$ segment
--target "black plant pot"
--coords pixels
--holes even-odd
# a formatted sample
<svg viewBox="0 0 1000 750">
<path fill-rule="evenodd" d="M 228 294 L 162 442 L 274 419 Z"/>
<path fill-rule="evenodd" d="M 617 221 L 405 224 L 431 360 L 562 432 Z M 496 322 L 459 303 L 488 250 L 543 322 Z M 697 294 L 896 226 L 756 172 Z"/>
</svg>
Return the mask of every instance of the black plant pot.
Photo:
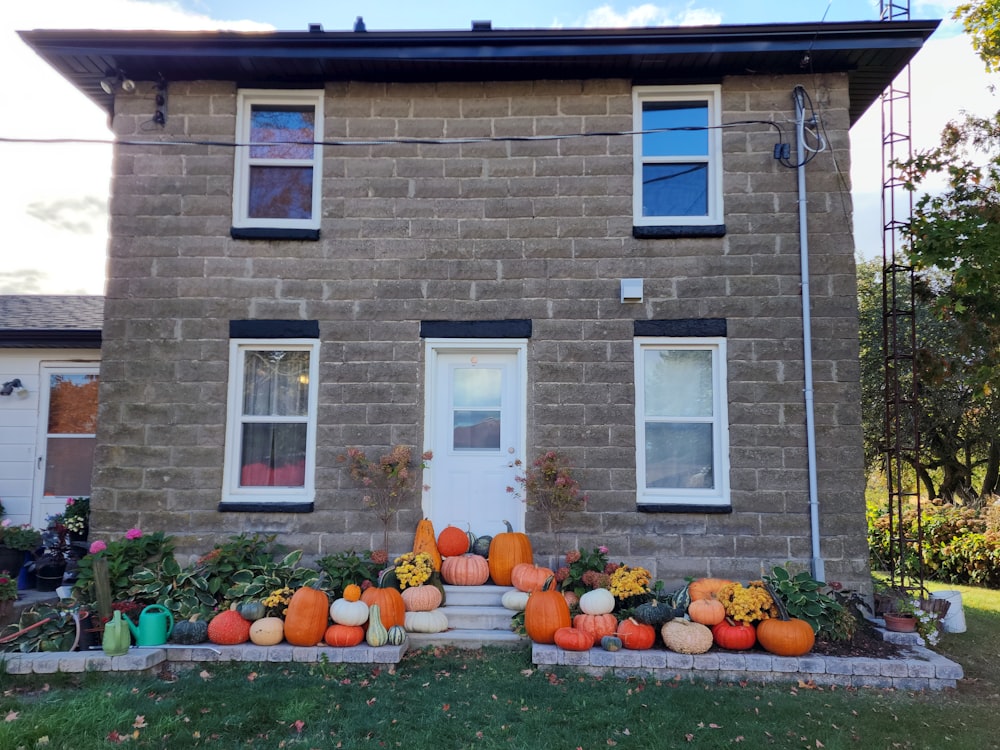
<svg viewBox="0 0 1000 750">
<path fill-rule="evenodd" d="M 0 571 L 6 570 L 13 578 L 18 576 L 24 563 L 25 553 L 21 550 L 0 546 Z"/>
<path fill-rule="evenodd" d="M 46 592 L 55 591 L 62 583 L 66 567 L 64 563 L 57 565 L 50 564 L 38 566 L 36 570 L 36 590 Z"/>
</svg>

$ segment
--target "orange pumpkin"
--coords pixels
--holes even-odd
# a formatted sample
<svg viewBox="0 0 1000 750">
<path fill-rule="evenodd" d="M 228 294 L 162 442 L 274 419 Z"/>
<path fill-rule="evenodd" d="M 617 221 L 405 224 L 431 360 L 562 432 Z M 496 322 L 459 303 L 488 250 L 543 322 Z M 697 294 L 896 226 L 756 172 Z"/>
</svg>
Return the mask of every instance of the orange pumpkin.
<svg viewBox="0 0 1000 750">
<path fill-rule="evenodd" d="M 442 562 L 442 557 L 435 540 L 435 534 L 432 522 L 428 519 L 423 519 L 417 524 L 413 546 L 413 552 L 417 554 L 422 552 L 426 553 L 430 556 L 433 567 L 435 571 L 440 571 Z"/>
<path fill-rule="evenodd" d="M 688 608 L 688 614 L 690 619 L 695 622 L 711 627 L 720 623 L 725 619 L 726 615 L 725 605 L 713 595 L 711 598 L 692 600 Z"/>
<path fill-rule="evenodd" d="M 360 586 L 356 584 L 349 584 L 344 588 L 343 597 L 347 601 L 351 602 L 360 601 L 362 590 Z"/>
<path fill-rule="evenodd" d="M 442 530 L 438 538 L 437 544 L 439 552 L 442 556 L 447 557 L 455 556 L 464 554 L 469 551 L 470 543 L 468 533 L 454 526 L 449 526 Z"/>
<path fill-rule="evenodd" d="M 574 591 L 570 590 L 563 591 L 563 595 L 567 603 L 571 610 L 579 605 L 580 598 Z"/>
<path fill-rule="evenodd" d="M 737 623 L 730 618 L 728 618 L 722 622 L 715 625 L 712 629 L 713 639 L 718 646 L 730 650 L 745 650 L 753 647 L 756 642 L 756 629 L 752 624 L 742 623 Z"/>
<path fill-rule="evenodd" d="M 571 627 L 562 627 L 555 632 L 553 637 L 555 645 L 565 650 L 576 651 L 585 651 L 590 649 L 595 642 L 593 637 L 588 632 Z"/>
<path fill-rule="evenodd" d="M 236 645 L 248 642 L 251 624 L 235 610 L 226 610 L 217 614 L 208 624 L 207 637 L 210 642 L 221 645 Z"/>
<path fill-rule="evenodd" d="M 499 533 L 491 540 L 488 557 L 488 563 L 491 577 L 496 585 L 505 586 L 511 586 L 511 572 L 516 565 L 526 562 L 533 563 L 533 552 L 530 540 L 524 533 L 514 532 L 509 520 L 504 522 L 508 531 Z"/>
<path fill-rule="evenodd" d="M 379 606 L 380 619 L 386 630 L 394 625 L 403 625 L 405 621 L 405 605 L 400 592 L 396 588 L 384 587 L 380 586 L 371 586 L 362 593 L 361 601 L 370 606 L 374 604 Z"/>
<path fill-rule="evenodd" d="M 288 643 L 298 646 L 314 646 L 322 641 L 327 628 L 330 603 L 327 594 L 317 588 L 304 586 L 296 590 L 289 602 L 285 616 L 284 638 Z"/>
<path fill-rule="evenodd" d="M 465 554 L 444 559 L 442 565 L 441 576 L 446 583 L 453 585 L 471 586 L 485 584 L 490 574 L 488 562 L 484 557 L 472 554 Z"/>
<path fill-rule="evenodd" d="M 531 640 L 537 643 L 550 644 L 554 643 L 554 634 L 559 628 L 571 626 L 571 619 L 568 605 L 560 592 L 553 586 L 554 578 L 550 577 L 540 589 L 531 593 L 526 604 L 524 616 L 524 626 L 527 634 Z"/>
<path fill-rule="evenodd" d="M 574 617 L 572 623 L 574 628 L 590 633 L 593 636 L 594 642 L 599 642 L 604 635 L 615 635 L 618 627 L 618 619 L 612 614 L 608 613 L 599 615 L 583 614 L 579 614 Z"/>
<path fill-rule="evenodd" d="M 619 623 L 616 634 L 621 640 L 624 648 L 635 650 L 648 649 L 652 647 L 656 637 L 656 632 L 653 626 L 638 622 L 633 617 Z"/>
<path fill-rule="evenodd" d="M 713 597 L 724 586 L 733 582 L 729 580 L 718 578 L 709 578 L 705 577 L 691 582 L 688 586 L 688 591 L 691 601 Z"/>
<path fill-rule="evenodd" d="M 424 584 L 417 586 L 411 586 L 404 590 L 401 594 L 404 604 L 405 611 L 430 611 L 440 606 L 442 601 L 442 596 L 440 590 L 434 586 L 429 584 Z"/>
<path fill-rule="evenodd" d="M 534 591 L 539 589 L 549 577 L 554 576 L 554 572 L 549 568 L 535 565 L 531 563 L 526 562 L 517 564 L 511 571 L 511 582 L 514 587 L 521 591 L 528 592 Z"/>
<path fill-rule="evenodd" d="M 365 635 L 365 628 L 361 626 L 352 626 L 337 624 L 335 623 L 327 628 L 324 636 L 324 640 L 328 645 L 336 647 L 351 647 L 360 644 Z"/>
<path fill-rule="evenodd" d="M 815 643 L 815 634 L 810 624 L 804 620 L 790 617 L 783 601 L 769 584 L 765 583 L 765 588 L 771 596 L 779 612 L 779 617 L 766 619 L 757 624 L 757 642 L 768 652 L 781 656 L 801 656 L 810 651 Z"/>
</svg>

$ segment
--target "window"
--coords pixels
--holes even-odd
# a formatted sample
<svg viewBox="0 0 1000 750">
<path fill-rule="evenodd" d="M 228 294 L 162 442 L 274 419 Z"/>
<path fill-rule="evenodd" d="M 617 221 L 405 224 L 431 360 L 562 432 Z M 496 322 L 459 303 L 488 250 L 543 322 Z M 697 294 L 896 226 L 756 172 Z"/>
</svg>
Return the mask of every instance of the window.
<svg viewBox="0 0 1000 750">
<path fill-rule="evenodd" d="M 718 127 L 721 95 L 719 87 L 676 86 L 672 87 L 638 87 L 633 90 L 634 130 L 638 132 L 633 138 L 634 176 L 634 223 L 638 226 L 706 226 L 722 224 L 721 161 L 721 134 Z"/>
<path fill-rule="evenodd" d="M 690 338 L 636 337 L 634 346 L 636 391 L 637 501 L 641 505 L 729 506 L 728 430 L 724 338 Z"/>
<path fill-rule="evenodd" d="M 244 90 L 239 92 L 237 103 L 237 143 L 246 144 L 236 149 L 234 188 L 234 226 L 247 229 L 290 230 L 319 230 L 320 215 L 322 146 L 316 144 L 323 138 L 323 91 L 280 91 Z"/>
<path fill-rule="evenodd" d="M 272 341 L 230 339 L 230 370 L 224 502 L 253 503 L 312 503 L 314 491 L 313 482 L 315 452 L 318 340 L 277 339 Z"/>
</svg>

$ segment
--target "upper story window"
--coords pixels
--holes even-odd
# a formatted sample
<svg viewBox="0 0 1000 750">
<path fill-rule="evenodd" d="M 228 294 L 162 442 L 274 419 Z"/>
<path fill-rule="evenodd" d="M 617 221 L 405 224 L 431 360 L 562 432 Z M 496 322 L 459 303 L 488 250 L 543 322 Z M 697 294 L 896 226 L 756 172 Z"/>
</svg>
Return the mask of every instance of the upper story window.
<svg viewBox="0 0 1000 750">
<path fill-rule="evenodd" d="M 719 85 L 704 86 L 637 87 L 633 89 L 634 130 L 638 132 L 633 138 L 634 180 L 634 222 L 636 226 L 682 226 L 703 227 L 723 224 L 722 196 L 721 133 L 719 129 L 721 91 Z"/>
<path fill-rule="evenodd" d="M 725 337 L 676 338 L 670 337 L 636 337 L 634 341 L 636 405 L 637 501 L 639 505 L 729 506 L 729 476 Z"/>
<path fill-rule="evenodd" d="M 319 90 L 275 91 L 274 90 L 240 90 L 237 102 L 237 142 L 243 145 L 236 149 L 234 188 L 234 227 L 248 229 L 291 230 L 319 230 L 320 220 L 322 148 L 318 143 L 323 139 L 323 92 Z"/>
</svg>

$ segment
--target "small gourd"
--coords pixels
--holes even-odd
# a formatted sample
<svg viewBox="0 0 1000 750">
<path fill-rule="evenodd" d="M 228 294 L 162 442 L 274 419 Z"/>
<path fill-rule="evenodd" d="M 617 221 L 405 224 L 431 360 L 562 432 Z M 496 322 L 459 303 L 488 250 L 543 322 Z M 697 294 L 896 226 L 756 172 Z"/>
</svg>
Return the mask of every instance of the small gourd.
<svg viewBox="0 0 1000 750">
<path fill-rule="evenodd" d="M 598 588 L 586 592 L 580 597 L 579 604 L 580 611 L 585 614 L 596 615 L 607 614 L 613 612 L 615 605 L 615 598 L 608 589 L 602 588 Z"/>
<path fill-rule="evenodd" d="M 343 598 L 350 602 L 355 602 L 360 600 L 362 592 L 361 587 L 357 584 L 352 583 L 345 586 L 342 599 Z"/>
<path fill-rule="evenodd" d="M 623 645 L 621 639 L 615 635 L 607 635 L 602 637 L 600 642 L 601 646 L 605 651 L 614 652 L 621 650 Z"/>
<path fill-rule="evenodd" d="M 370 606 L 370 611 L 367 629 L 365 639 L 370 646 L 379 647 L 386 645 L 388 638 L 388 632 L 381 620 L 378 603 Z"/>
<path fill-rule="evenodd" d="M 200 615 L 196 613 L 188 620 L 184 620 L 177 622 L 170 635 L 170 641 L 174 643 L 185 645 L 191 645 L 205 642 L 208 638 L 208 622 L 199 619 Z"/>
<path fill-rule="evenodd" d="M 493 537 L 490 535 L 484 535 L 476 538 L 475 542 L 470 546 L 470 553 L 478 555 L 482 557 L 487 558 L 489 554 L 490 545 Z"/>
<path fill-rule="evenodd" d="M 505 592 L 502 597 L 501 602 L 502 606 L 515 612 L 524 611 L 530 594 L 526 592 L 519 591 L 515 589 Z"/>
<path fill-rule="evenodd" d="M 425 612 L 409 612 L 405 613 L 405 629 L 408 632 L 423 633 L 435 633 L 442 632 L 448 628 L 448 623 L 447 616 L 441 608 Z"/>
<path fill-rule="evenodd" d="M 267 608 L 262 602 L 256 601 L 241 602 L 236 607 L 236 611 L 248 621 L 254 622 L 267 616 Z"/>
<path fill-rule="evenodd" d="M 396 646 L 401 645 L 406 641 L 406 630 L 401 626 L 395 625 L 387 630 L 387 644 Z"/>
<path fill-rule="evenodd" d="M 283 640 L 284 626 L 284 621 L 278 617 L 265 617 L 257 620 L 252 623 L 250 628 L 249 635 L 251 642 L 257 645 L 264 646 L 270 646 L 278 644 Z"/>
</svg>

